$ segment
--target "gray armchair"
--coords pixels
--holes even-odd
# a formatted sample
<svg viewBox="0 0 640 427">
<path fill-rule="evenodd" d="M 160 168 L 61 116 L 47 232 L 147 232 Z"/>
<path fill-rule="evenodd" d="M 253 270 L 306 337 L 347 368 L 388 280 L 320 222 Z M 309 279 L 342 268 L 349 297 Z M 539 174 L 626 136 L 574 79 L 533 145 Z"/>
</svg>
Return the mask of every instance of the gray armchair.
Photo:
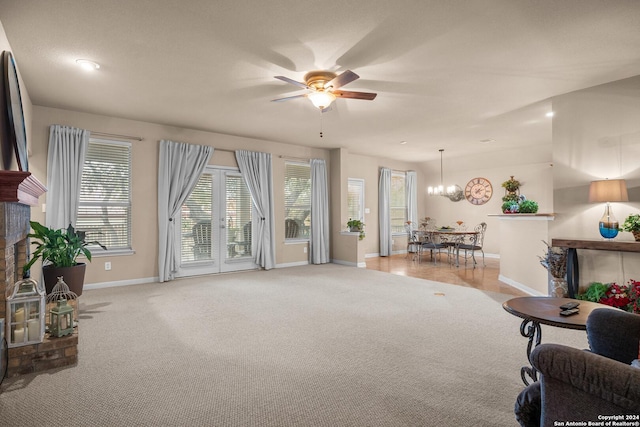
<svg viewBox="0 0 640 427">
<path fill-rule="evenodd" d="M 633 360 L 639 358 L 640 334 L 640 316 L 619 310 L 603 308 L 593 311 L 587 321 L 587 334 L 591 352 L 556 344 L 543 344 L 535 348 L 530 357 L 532 365 L 540 373 L 540 381 L 532 384 L 523 390 L 518 397 L 515 407 L 516 418 L 522 427 L 541 426 L 553 426 L 555 421 L 604 421 L 598 416 L 611 415 L 640 414 L 640 368 L 629 365 Z"/>
</svg>

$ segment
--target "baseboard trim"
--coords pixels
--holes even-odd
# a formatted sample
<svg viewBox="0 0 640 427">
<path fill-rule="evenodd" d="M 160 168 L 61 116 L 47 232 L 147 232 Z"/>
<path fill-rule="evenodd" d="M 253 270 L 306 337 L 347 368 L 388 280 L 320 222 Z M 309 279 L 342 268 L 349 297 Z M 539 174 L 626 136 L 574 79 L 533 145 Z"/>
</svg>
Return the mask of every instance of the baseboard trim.
<svg viewBox="0 0 640 427">
<path fill-rule="evenodd" d="M 102 282 L 87 284 L 83 285 L 83 290 L 88 290 L 105 288 L 125 286 L 152 283 L 159 281 L 159 277 L 151 277 L 147 278 L 135 279 L 118 281 L 106 282 Z"/>
<path fill-rule="evenodd" d="M 506 277 L 500 274 L 498 280 L 506 284 L 522 291 L 533 296 L 545 296 L 547 295 L 542 293 L 527 286 Z"/>
<path fill-rule="evenodd" d="M 275 268 L 283 268 L 294 267 L 299 266 L 308 265 L 311 263 L 308 261 L 300 261 L 298 262 L 287 263 L 281 264 L 276 264 Z"/>
<path fill-rule="evenodd" d="M 331 262 L 336 264 L 354 267 L 362 268 L 366 268 L 366 263 L 364 262 L 356 263 L 342 260 L 332 259 Z"/>
</svg>

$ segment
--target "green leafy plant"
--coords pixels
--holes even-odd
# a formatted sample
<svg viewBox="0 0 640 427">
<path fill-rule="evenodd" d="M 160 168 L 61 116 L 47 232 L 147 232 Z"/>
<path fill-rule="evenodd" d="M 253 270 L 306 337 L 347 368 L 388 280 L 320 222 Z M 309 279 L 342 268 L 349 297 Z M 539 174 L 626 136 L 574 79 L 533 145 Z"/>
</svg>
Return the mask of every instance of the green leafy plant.
<svg viewBox="0 0 640 427">
<path fill-rule="evenodd" d="M 521 184 L 521 183 L 512 176 L 511 175 L 510 179 L 502 183 L 502 187 L 506 189 L 509 192 L 516 192 L 519 188 Z"/>
<path fill-rule="evenodd" d="M 640 214 L 632 214 L 627 217 L 624 222 L 622 226 L 622 230 L 628 232 L 640 232 Z"/>
<path fill-rule="evenodd" d="M 532 200 L 525 200 L 519 203 L 519 212 L 522 213 L 536 213 L 538 210 L 538 203 Z"/>
<path fill-rule="evenodd" d="M 350 218 L 348 222 L 347 221 L 347 226 L 351 232 L 359 232 L 359 239 L 361 240 L 365 237 L 364 226 L 365 225 L 361 220 L 355 219 L 355 220 Z"/>
<path fill-rule="evenodd" d="M 43 265 L 51 265 L 55 267 L 71 267 L 77 264 L 77 259 L 80 255 L 84 255 L 91 262 L 91 253 L 87 246 L 92 245 L 97 245 L 106 251 L 107 247 L 96 241 L 89 242 L 85 241 L 85 233 L 81 231 L 76 231 L 73 226 L 69 225 L 68 229 L 52 229 L 32 220 L 30 223 L 33 232 L 27 236 L 32 239 L 32 244 L 36 246 L 36 250 L 32 253 L 32 257 L 24 267 L 25 272 L 29 270 L 38 259 L 42 259 Z"/>
<path fill-rule="evenodd" d="M 609 285 L 598 282 L 594 282 L 590 284 L 590 285 L 584 293 L 577 296 L 578 299 L 583 300 L 594 302 L 599 302 L 602 297 L 605 296 L 609 288 Z"/>
<path fill-rule="evenodd" d="M 519 203 L 515 200 L 511 200 L 503 202 L 502 207 L 502 212 L 507 213 L 518 213 L 519 211 Z"/>
</svg>

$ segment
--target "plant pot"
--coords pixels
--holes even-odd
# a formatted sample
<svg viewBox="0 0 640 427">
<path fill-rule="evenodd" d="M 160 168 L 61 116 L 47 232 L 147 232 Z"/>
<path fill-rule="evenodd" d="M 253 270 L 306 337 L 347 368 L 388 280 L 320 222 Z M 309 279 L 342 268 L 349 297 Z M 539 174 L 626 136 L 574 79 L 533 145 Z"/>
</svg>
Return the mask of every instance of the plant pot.
<svg viewBox="0 0 640 427">
<path fill-rule="evenodd" d="M 635 241 L 636 241 L 640 242 L 640 231 L 632 231 L 632 233 L 634 237 Z"/>
<path fill-rule="evenodd" d="M 56 285 L 58 277 L 62 276 L 64 281 L 72 292 L 79 296 L 82 294 L 86 265 L 85 263 L 79 263 L 71 267 L 55 267 L 48 265 L 43 267 L 43 278 L 47 295 L 50 294 L 54 286 Z"/>
</svg>

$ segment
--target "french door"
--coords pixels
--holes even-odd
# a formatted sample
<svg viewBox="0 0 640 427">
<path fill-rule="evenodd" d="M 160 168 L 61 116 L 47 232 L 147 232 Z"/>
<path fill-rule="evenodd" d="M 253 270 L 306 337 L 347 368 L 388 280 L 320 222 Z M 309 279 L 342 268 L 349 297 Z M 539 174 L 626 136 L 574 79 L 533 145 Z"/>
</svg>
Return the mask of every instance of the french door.
<svg viewBox="0 0 640 427">
<path fill-rule="evenodd" d="M 182 206 L 179 231 L 180 247 L 180 268 L 177 276 L 187 276 L 244 270 L 258 268 L 253 260 L 252 239 L 252 220 L 253 208 L 250 194 L 242 176 L 237 170 L 207 168 L 200 178 L 193 192 Z"/>
</svg>

